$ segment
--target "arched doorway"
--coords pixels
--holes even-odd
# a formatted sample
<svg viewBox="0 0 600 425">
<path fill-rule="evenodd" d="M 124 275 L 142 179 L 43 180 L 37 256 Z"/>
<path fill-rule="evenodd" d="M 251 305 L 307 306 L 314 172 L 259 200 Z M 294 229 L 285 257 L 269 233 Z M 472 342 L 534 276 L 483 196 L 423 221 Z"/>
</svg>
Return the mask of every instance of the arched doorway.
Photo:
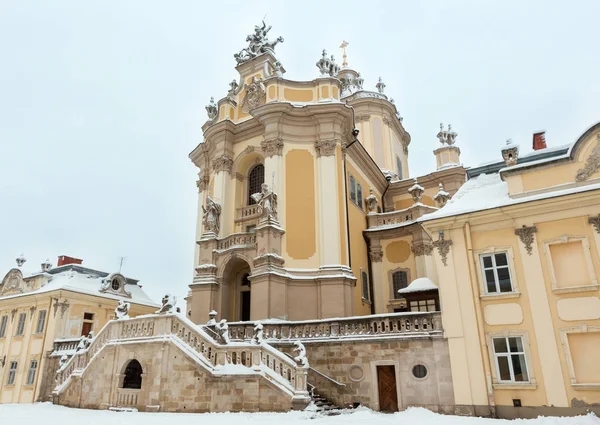
<svg viewBox="0 0 600 425">
<path fill-rule="evenodd" d="M 239 257 L 232 257 L 226 265 L 222 280 L 221 299 L 221 317 L 230 321 L 249 321 L 251 318 L 251 283 L 250 279 L 251 271 L 249 264 Z"/>
<path fill-rule="evenodd" d="M 142 382 L 142 378 L 143 370 L 141 364 L 136 359 L 132 359 L 127 365 L 124 372 L 124 376 L 122 388 L 127 389 L 141 389 Z"/>
</svg>

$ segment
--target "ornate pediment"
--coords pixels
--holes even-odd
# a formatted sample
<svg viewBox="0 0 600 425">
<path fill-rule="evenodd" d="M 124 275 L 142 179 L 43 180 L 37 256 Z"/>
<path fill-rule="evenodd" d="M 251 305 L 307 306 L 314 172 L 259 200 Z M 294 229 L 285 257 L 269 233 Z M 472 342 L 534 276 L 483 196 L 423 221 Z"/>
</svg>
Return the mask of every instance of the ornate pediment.
<svg viewBox="0 0 600 425">
<path fill-rule="evenodd" d="M 23 276 L 21 270 L 17 269 L 11 269 L 7 274 L 2 281 L 0 285 L 0 296 L 10 295 L 23 293 L 32 290 L 31 286 L 28 282 L 24 281 Z"/>
<path fill-rule="evenodd" d="M 127 291 L 125 287 L 127 280 L 122 274 L 118 273 L 113 273 L 102 279 L 100 291 L 102 293 L 108 293 L 120 296 L 129 298 L 131 297 L 131 293 Z"/>
</svg>

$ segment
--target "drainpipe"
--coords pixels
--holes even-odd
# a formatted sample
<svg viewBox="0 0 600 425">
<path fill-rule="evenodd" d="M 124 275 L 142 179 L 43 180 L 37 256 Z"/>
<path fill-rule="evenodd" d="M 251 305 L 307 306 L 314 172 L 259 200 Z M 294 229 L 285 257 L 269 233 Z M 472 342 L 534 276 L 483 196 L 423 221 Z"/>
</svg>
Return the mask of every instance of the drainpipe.
<svg viewBox="0 0 600 425">
<path fill-rule="evenodd" d="M 343 160 L 342 162 L 343 167 L 344 189 L 344 201 L 346 220 L 346 225 L 348 256 L 348 265 L 351 269 L 351 255 L 350 232 L 349 219 L 348 196 L 348 185 L 347 181 L 346 160 L 346 154 L 342 155 Z M 352 135 L 354 138 L 350 143 L 346 145 L 346 150 L 356 142 L 358 141 L 357 137 L 359 133 L 358 129 L 354 128 L 352 131 Z"/>
<path fill-rule="evenodd" d="M 483 358 L 484 371 L 485 373 L 488 398 L 488 404 L 492 418 L 496 418 L 496 409 L 491 374 L 491 367 L 487 342 L 483 328 L 483 323 L 482 310 L 480 300 L 479 286 L 473 253 L 471 237 L 471 230 L 470 223 L 466 222 L 463 229 L 466 243 L 469 271 L 473 299 L 475 304 L 475 311 L 477 319 L 477 326 L 480 343 L 480 351 Z"/>
<path fill-rule="evenodd" d="M 39 364 L 38 366 L 39 368 L 36 374 L 36 382 L 33 394 L 34 397 L 33 402 L 36 402 L 36 394 L 39 400 L 40 396 L 39 392 L 42 383 L 42 379 L 44 376 L 44 368 L 46 365 L 46 360 L 45 344 L 49 328 L 50 315 L 52 306 L 52 296 L 50 296 L 48 308 L 46 312 L 46 317 L 44 325 L 43 334 L 42 347 Z M 37 324 L 34 320 L 34 326 L 37 326 Z"/>
</svg>

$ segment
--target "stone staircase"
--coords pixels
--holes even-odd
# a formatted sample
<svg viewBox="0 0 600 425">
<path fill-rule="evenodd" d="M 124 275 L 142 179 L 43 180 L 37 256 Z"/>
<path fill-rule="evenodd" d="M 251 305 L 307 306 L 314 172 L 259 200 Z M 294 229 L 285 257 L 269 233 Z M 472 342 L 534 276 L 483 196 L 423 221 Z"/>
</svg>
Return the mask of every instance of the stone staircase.
<svg viewBox="0 0 600 425">
<path fill-rule="evenodd" d="M 327 415 L 339 415 L 341 409 L 328 399 L 324 396 L 319 393 L 317 389 L 313 387 L 311 391 L 311 400 L 315 407 L 316 405 L 316 412 L 318 412 Z"/>
</svg>

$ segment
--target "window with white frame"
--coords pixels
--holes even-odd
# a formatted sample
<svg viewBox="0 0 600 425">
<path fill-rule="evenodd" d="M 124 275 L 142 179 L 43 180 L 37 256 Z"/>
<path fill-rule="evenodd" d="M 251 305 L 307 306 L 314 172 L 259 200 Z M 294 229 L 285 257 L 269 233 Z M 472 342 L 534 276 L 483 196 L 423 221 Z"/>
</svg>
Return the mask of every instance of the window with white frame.
<svg viewBox="0 0 600 425">
<path fill-rule="evenodd" d="M 482 273 L 484 281 L 486 293 L 491 294 L 513 292 L 513 287 L 511 279 L 510 268 L 508 260 L 508 256 L 506 252 L 500 252 L 498 253 L 486 254 L 480 256 L 481 261 Z"/>
<path fill-rule="evenodd" d="M 40 334 L 38 333 L 43 333 L 45 325 L 46 317 L 47 313 L 46 310 L 40 310 L 38 314 L 38 319 L 35 333 Z"/>
<path fill-rule="evenodd" d="M 0 338 L 4 338 L 6 336 L 6 332 L 8 320 L 8 316 L 6 315 L 4 315 L 0 320 Z"/>
<path fill-rule="evenodd" d="M 19 316 L 16 333 L 15 335 L 18 336 L 22 336 L 24 333 L 25 324 L 26 320 L 26 313 L 21 313 Z"/>
<path fill-rule="evenodd" d="M 370 291 L 368 277 L 367 272 L 363 270 L 361 270 L 362 290 L 362 298 L 365 300 L 370 300 Z"/>
<path fill-rule="evenodd" d="M 34 359 L 30 362 L 30 366 L 28 372 L 26 383 L 26 385 L 33 385 L 35 381 L 35 378 L 38 366 L 38 361 Z"/>
<path fill-rule="evenodd" d="M 508 337 L 493 337 L 492 340 L 497 373 L 497 382 L 502 383 L 529 382 L 530 380 L 528 371 L 524 344 L 522 336 L 510 336 Z"/>
<path fill-rule="evenodd" d="M 408 275 L 407 271 L 401 270 L 403 271 L 397 271 L 392 274 L 392 285 L 393 287 L 392 291 L 394 299 L 398 299 L 402 298 L 402 294 L 398 293 L 399 290 L 408 287 Z"/>
<path fill-rule="evenodd" d="M 14 385 L 15 380 L 16 376 L 16 373 L 18 365 L 17 361 L 12 361 L 11 363 L 10 361 L 9 371 L 7 379 L 7 385 Z"/>
</svg>

